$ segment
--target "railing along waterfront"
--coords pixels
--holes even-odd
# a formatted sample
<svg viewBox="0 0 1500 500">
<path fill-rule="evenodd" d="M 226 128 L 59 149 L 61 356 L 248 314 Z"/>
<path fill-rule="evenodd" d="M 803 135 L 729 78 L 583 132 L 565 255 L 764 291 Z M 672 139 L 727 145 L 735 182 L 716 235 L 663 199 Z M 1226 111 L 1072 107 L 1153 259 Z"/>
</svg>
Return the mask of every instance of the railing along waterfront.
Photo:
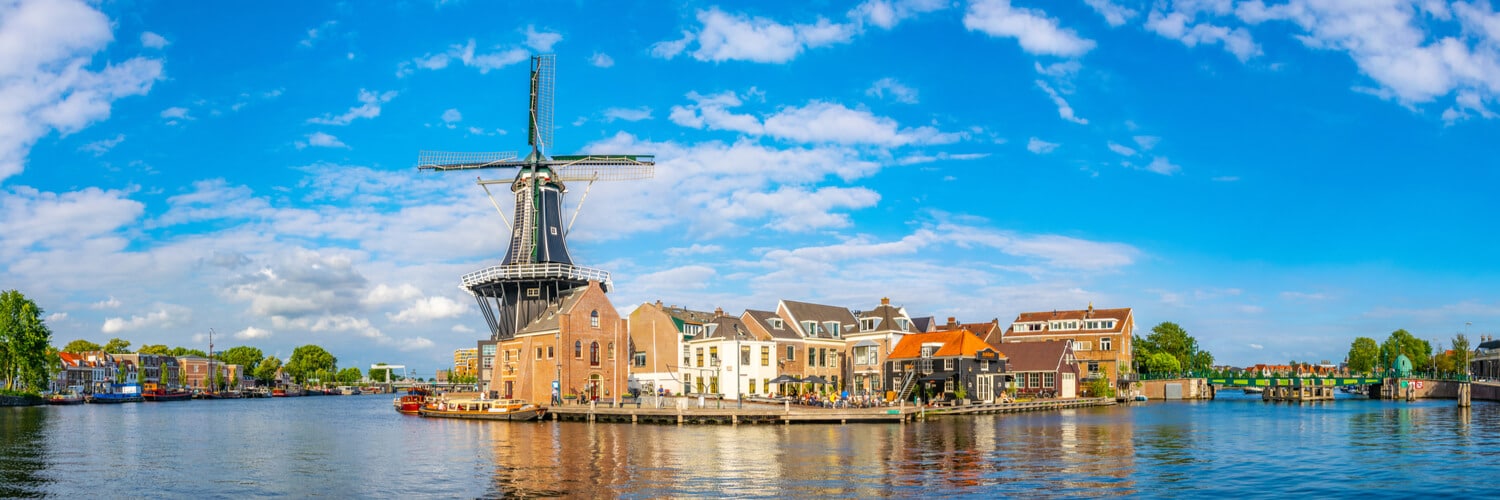
<svg viewBox="0 0 1500 500">
<path fill-rule="evenodd" d="M 517 264 L 497 266 L 493 266 L 469 273 L 462 277 L 462 282 L 465 287 L 471 287 L 491 283 L 502 280 L 510 280 L 556 278 L 572 279 L 583 281 L 597 281 L 608 285 L 610 281 L 610 274 L 602 270 L 558 263 L 539 263 L 537 264 Z"/>
</svg>

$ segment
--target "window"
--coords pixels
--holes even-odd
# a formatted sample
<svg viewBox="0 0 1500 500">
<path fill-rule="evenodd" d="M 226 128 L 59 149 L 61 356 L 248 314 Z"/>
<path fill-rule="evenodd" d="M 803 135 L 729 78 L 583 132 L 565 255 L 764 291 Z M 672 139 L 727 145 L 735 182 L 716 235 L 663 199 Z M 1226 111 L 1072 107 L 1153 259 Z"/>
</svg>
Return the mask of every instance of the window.
<svg viewBox="0 0 1500 500">
<path fill-rule="evenodd" d="M 709 392 L 715 394 L 719 394 L 719 376 L 715 375 L 710 377 L 710 381 Z"/>
<path fill-rule="evenodd" d="M 575 341 L 574 350 L 574 355 L 576 359 L 582 359 L 582 346 L 581 341 Z"/>
<path fill-rule="evenodd" d="M 833 321 L 829 321 L 824 323 L 824 331 L 828 332 L 831 337 L 835 338 L 839 338 L 841 334 L 841 324 Z"/>
<path fill-rule="evenodd" d="M 822 367 L 827 367 L 827 349 L 820 348 L 818 351 L 818 361 L 817 366 Z"/>
<path fill-rule="evenodd" d="M 541 347 L 537 347 L 539 348 L 536 348 L 536 359 L 539 360 L 543 359 L 543 350 Z"/>
<path fill-rule="evenodd" d="M 945 380 L 943 387 L 943 392 L 953 392 L 953 382 L 950 380 Z"/>
<path fill-rule="evenodd" d="M 505 351 L 503 354 L 503 358 L 505 362 L 509 362 L 511 359 L 512 355 L 511 351 Z"/>
<path fill-rule="evenodd" d="M 1100 350 L 1105 351 L 1112 351 L 1112 337 L 1102 337 L 1099 344 Z"/>
<path fill-rule="evenodd" d="M 646 352 L 638 352 L 633 354 L 633 362 L 634 366 L 638 367 L 642 367 L 646 366 Z"/>
<path fill-rule="evenodd" d="M 494 355 L 497 347 L 493 344 L 487 344 L 482 347 L 481 351 L 483 355 L 490 356 Z"/>
<path fill-rule="evenodd" d="M 704 366 L 704 351 L 701 347 L 696 349 L 696 366 L 700 368 Z"/>
<path fill-rule="evenodd" d="M 683 383 L 684 391 L 689 393 L 693 393 L 693 380 L 691 374 L 683 374 Z"/>
<path fill-rule="evenodd" d="M 683 333 L 687 335 L 695 337 L 702 333 L 703 329 L 703 325 L 693 324 L 688 324 L 684 326 Z"/>
<path fill-rule="evenodd" d="M 839 356 L 837 351 L 832 351 L 833 355 L 830 356 L 830 366 L 837 369 L 838 365 Z"/>
<path fill-rule="evenodd" d="M 806 364 L 809 366 L 815 366 L 817 361 L 816 352 L 814 348 L 809 347 L 807 350 L 807 357 Z"/>
<path fill-rule="evenodd" d="M 871 331 L 875 330 L 878 319 L 876 318 L 866 318 L 861 320 L 861 329 L 864 331 Z"/>
<path fill-rule="evenodd" d="M 768 346 L 761 346 L 761 367 L 770 366 L 770 354 L 771 348 Z"/>
<path fill-rule="evenodd" d="M 786 346 L 786 354 L 785 358 L 789 361 L 795 359 L 795 350 L 794 346 Z"/>
<path fill-rule="evenodd" d="M 753 394 L 757 392 L 757 380 L 752 378 L 749 381 L 749 393 Z"/>
<path fill-rule="evenodd" d="M 1099 372 L 1099 362 L 1087 362 L 1087 369 L 1090 374 L 1094 374 Z"/>
<path fill-rule="evenodd" d="M 599 328 L 599 314 L 597 310 L 591 311 L 590 319 L 590 323 L 592 328 Z"/>
<path fill-rule="evenodd" d="M 816 322 L 812 321 L 802 321 L 801 325 L 805 335 L 810 337 L 817 336 L 818 332 L 818 327 Z"/>
<path fill-rule="evenodd" d="M 540 297 L 540 288 L 528 288 L 526 291 L 526 297 L 531 298 L 536 298 Z"/>
<path fill-rule="evenodd" d="M 954 370 L 954 359 L 950 358 L 944 360 L 944 371 L 950 371 Z"/>
<path fill-rule="evenodd" d="M 709 357 L 711 365 L 715 361 L 719 360 L 718 348 L 715 346 L 710 346 L 709 349 Z"/>
<path fill-rule="evenodd" d="M 910 321 L 905 318 L 897 318 L 896 321 L 899 330 L 905 332 L 910 330 Z"/>
<path fill-rule="evenodd" d="M 686 346 L 682 347 L 683 355 L 683 363 L 682 361 L 683 366 L 691 366 L 690 348 Z"/>
<path fill-rule="evenodd" d="M 590 351 L 590 366 L 600 366 L 600 347 L 598 342 L 591 342 Z"/>
<path fill-rule="evenodd" d="M 1050 388 L 1055 387 L 1055 373 L 1051 372 L 1043 373 L 1043 387 Z"/>
<path fill-rule="evenodd" d="M 872 377 L 871 382 L 871 386 L 872 390 L 881 390 L 881 380 L 877 375 L 876 377 Z"/>
<path fill-rule="evenodd" d="M 1039 388 L 1041 383 L 1041 374 L 1033 372 L 1028 374 L 1028 388 Z"/>
<path fill-rule="evenodd" d="M 484 357 L 483 361 L 483 366 L 486 370 L 492 368 L 493 364 L 493 357 Z"/>
<path fill-rule="evenodd" d="M 780 330 L 783 328 L 783 321 L 779 318 L 770 318 L 766 321 L 772 326 L 773 329 Z"/>
<path fill-rule="evenodd" d="M 740 353 L 740 365 L 749 365 L 751 362 L 751 346 L 741 346 Z"/>
<path fill-rule="evenodd" d="M 1075 341 L 1073 345 L 1074 351 L 1088 351 L 1092 350 L 1092 342 L 1088 341 Z"/>
<path fill-rule="evenodd" d="M 555 356 L 554 347 L 548 345 L 547 350 L 547 358 L 552 360 Z"/>
</svg>

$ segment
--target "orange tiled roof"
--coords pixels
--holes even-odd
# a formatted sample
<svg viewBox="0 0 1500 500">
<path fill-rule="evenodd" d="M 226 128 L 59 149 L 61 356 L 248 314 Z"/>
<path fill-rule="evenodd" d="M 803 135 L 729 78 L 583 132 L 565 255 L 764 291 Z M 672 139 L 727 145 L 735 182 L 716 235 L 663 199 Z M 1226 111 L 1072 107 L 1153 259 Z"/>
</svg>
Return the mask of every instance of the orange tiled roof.
<svg viewBox="0 0 1500 500">
<path fill-rule="evenodd" d="M 920 357 L 922 345 L 928 343 L 942 343 L 942 347 L 933 354 L 934 357 L 963 357 L 972 356 L 984 349 L 996 350 L 993 346 L 989 345 L 972 333 L 966 330 L 949 330 L 924 333 L 915 333 L 905 335 L 889 355 L 887 359 L 912 359 Z"/>
</svg>

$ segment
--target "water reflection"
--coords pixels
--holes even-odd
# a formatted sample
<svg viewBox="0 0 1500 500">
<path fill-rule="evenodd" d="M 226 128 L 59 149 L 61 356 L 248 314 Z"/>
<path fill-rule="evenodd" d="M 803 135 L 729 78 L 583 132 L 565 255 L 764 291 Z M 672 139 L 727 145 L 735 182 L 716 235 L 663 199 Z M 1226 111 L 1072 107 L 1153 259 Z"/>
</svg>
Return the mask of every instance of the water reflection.
<svg viewBox="0 0 1500 500">
<path fill-rule="evenodd" d="M 47 449 L 45 436 L 47 423 L 45 408 L 0 408 L 0 498 L 41 496 L 49 480 L 40 474 L 47 469 Z"/>
</svg>

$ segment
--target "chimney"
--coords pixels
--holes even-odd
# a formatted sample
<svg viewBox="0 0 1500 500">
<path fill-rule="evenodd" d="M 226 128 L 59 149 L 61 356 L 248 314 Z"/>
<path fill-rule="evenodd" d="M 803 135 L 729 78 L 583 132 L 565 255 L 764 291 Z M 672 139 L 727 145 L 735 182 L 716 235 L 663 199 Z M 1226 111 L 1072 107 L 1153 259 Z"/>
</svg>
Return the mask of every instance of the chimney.
<svg viewBox="0 0 1500 500">
<path fill-rule="evenodd" d="M 957 322 L 955 317 L 948 317 L 947 320 L 947 326 L 951 327 L 955 327 L 957 326 Z"/>
<path fill-rule="evenodd" d="M 661 309 L 663 305 L 662 301 L 658 299 L 655 304 L 657 308 Z"/>
<path fill-rule="evenodd" d="M 714 312 L 715 314 L 715 318 L 721 317 L 724 315 L 723 311 L 721 307 L 716 307 L 715 311 Z"/>
<path fill-rule="evenodd" d="M 1090 300 L 1085 316 L 1085 318 L 1089 318 L 1092 317 L 1093 307 L 1092 303 Z"/>
<path fill-rule="evenodd" d="M 883 297 L 881 300 L 881 305 L 884 306 L 888 306 L 890 303 L 890 299 L 887 297 Z"/>
</svg>

